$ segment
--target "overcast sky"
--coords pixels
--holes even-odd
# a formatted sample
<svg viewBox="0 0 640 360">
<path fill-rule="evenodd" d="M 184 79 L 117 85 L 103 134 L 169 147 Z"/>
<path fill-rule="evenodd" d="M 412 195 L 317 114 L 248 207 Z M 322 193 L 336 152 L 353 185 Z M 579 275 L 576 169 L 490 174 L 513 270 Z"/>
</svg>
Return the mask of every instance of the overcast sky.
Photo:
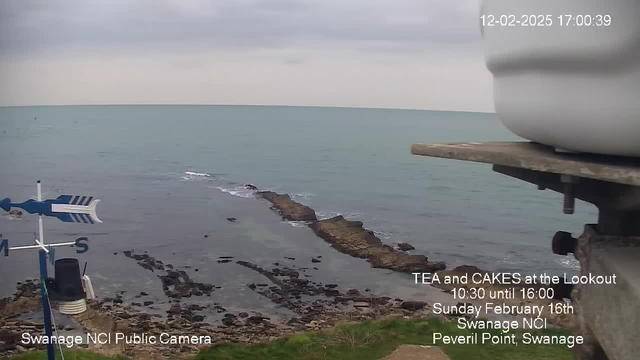
<svg viewBox="0 0 640 360">
<path fill-rule="evenodd" d="M 245 104 L 342 106 L 480 111 L 493 111 L 491 78 L 484 64 L 478 17 L 478 0 L 48 0 L 0 0 L 0 105 L 71 104 Z"/>
</svg>

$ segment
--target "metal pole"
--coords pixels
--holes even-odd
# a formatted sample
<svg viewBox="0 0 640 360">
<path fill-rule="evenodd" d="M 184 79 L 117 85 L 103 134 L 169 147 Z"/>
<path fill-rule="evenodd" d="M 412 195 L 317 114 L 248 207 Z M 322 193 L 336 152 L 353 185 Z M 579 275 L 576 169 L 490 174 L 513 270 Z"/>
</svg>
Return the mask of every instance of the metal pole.
<svg viewBox="0 0 640 360">
<path fill-rule="evenodd" d="M 44 243 L 43 226 L 42 214 L 39 214 L 39 240 L 40 244 L 44 247 Z M 39 179 L 37 182 L 37 201 L 42 201 L 41 181 Z"/>
<path fill-rule="evenodd" d="M 49 302 L 46 291 L 45 286 L 45 282 L 47 278 L 47 253 L 43 250 L 39 250 L 40 276 L 40 282 L 41 292 L 43 311 L 45 330 L 46 335 L 49 340 L 47 347 L 48 360 L 55 360 L 55 356 L 54 347 L 52 341 L 51 313 L 50 311 Z"/>
<path fill-rule="evenodd" d="M 39 251 L 40 279 L 41 294 L 45 329 L 45 334 L 48 339 L 47 350 L 48 360 L 55 360 L 55 356 L 54 347 L 52 341 L 51 315 L 49 302 L 46 289 L 46 280 L 48 276 L 47 269 L 47 253 L 44 249 L 43 222 L 42 214 L 39 214 L 39 242 L 43 249 Z M 42 201 L 41 181 L 37 180 L 37 200 Z"/>
</svg>

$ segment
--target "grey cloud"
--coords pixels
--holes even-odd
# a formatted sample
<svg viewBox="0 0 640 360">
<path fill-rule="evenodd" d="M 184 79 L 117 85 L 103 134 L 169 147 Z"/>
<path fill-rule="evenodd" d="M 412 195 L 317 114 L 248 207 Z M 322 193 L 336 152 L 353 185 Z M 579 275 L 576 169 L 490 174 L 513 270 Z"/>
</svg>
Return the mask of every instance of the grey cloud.
<svg viewBox="0 0 640 360">
<path fill-rule="evenodd" d="M 277 48 L 293 46 L 314 47 L 338 43 L 353 49 L 390 49 L 400 51 L 419 50 L 442 44 L 466 44 L 478 41 L 477 15 L 473 10 L 475 0 L 140 0 L 136 1 L 114 0 L 1 0 L 0 5 L 0 54 L 28 53 L 66 50 L 75 48 L 86 49 L 117 48 L 121 47 L 178 49 L 183 48 L 213 49 L 226 48 Z"/>
<path fill-rule="evenodd" d="M 304 64 L 306 60 L 304 58 L 296 57 L 288 57 L 283 59 L 283 63 L 289 65 L 299 65 Z"/>
</svg>

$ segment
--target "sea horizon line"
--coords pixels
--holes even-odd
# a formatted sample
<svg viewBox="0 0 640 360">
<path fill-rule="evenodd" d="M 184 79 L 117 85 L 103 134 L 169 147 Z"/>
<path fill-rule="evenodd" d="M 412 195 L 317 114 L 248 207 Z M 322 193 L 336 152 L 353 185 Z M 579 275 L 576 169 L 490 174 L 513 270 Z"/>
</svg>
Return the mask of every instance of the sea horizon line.
<svg viewBox="0 0 640 360">
<path fill-rule="evenodd" d="M 123 103 L 107 103 L 103 104 L 50 104 L 28 105 L 0 105 L 0 108 L 14 108 L 37 107 L 80 107 L 103 106 L 200 106 L 223 107 L 275 107 L 286 108 L 290 107 L 295 108 L 311 108 L 344 109 L 383 110 L 419 111 L 442 112 L 474 113 L 485 114 L 495 114 L 495 112 L 463 110 L 430 109 L 408 108 L 380 107 L 350 106 L 309 105 L 288 105 L 266 104 L 209 104 L 187 103 L 176 103 L 172 104 L 166 103 L 159 104 L 153 103 L 133 103 L 129 104 Z"/>
</svg>

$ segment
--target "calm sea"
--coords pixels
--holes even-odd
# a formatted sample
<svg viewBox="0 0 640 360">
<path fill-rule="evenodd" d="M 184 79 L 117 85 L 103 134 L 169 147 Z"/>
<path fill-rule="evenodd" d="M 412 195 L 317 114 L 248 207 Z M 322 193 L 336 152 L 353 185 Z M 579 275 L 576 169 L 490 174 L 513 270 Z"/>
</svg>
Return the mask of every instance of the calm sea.
<svg viewBox="0 0 640 360">
<path fill-rule="evenodd" d="M 561 195 L 494 173 L 488 165 L 412 156 L 408 148 L 415 142 L 505 141 L 518 139 L 502 127 L 494 114 L 425 111 L 296 107 L 212 106 L 59 106 L 43 107 L 0 108 L 0 196 L 22 201 L 35 196 L 35 181 L 41 178 L 46 199 L 65 194 L 90 195 L 102 199 L 97 212 L 104 224 L 91 225 L 62 223 L 55 219 L 45 219 L 45 241 L 71 241 L 80 236 L 89 236 L 90 251 L 78 256 L 102 296 L 120 289 L 150 289 L 162 301 L 159 279 L 121 254 L 125 250 L 146 251 L 164 262 L 200 269 L 193 278 L 223 286 L 214 296 L 229 307 L 274 310 L 269 302 L 245 287 L 247 283 L 265 281 L 258 275 L 233 263 L 217 264 L 218 256 L 232 256 L 269 267 L 272 262 L 309 268 L 311 256 L 324 255 L 318 271 L 307 272 L 315 280 L 400 296 L 417 296 L 430 291 L 412 284 L 410 276 L 371 268 L 365 261 L 337 253 L 304 226 L 283 222 L 262 202 L 240 187 L 249 182 L 263 189 L 285 192 L 316 210 L 321 218 L 339 214 L 362 221 L 388 243 L 409 242 L 432 260 L 443 260 L 450 266 L 469 264 L 490 270 L 557 273 L 577 271 L 576 260 L 551 254 L 550 239 L 558 229 L 580 234 L 583 224 L 595 221 L 596 208 L 579 202 L 576 215 L 562 215 Z M 35 251 L 15 251 L 0 259 L 0 297 L 13 293 L 16 281 L 37 276 L 37 257 Z M 0 232 L 14 244 L 31 244 L 38 221 L 33 215 L 14 221 L 4 214 L 0 218 Z M 57 257 L 76 256 L 70 247 L 57 251 Z M 237 217 L 237 223 L 227 222 L 227 217 Z"/>
</svg>

